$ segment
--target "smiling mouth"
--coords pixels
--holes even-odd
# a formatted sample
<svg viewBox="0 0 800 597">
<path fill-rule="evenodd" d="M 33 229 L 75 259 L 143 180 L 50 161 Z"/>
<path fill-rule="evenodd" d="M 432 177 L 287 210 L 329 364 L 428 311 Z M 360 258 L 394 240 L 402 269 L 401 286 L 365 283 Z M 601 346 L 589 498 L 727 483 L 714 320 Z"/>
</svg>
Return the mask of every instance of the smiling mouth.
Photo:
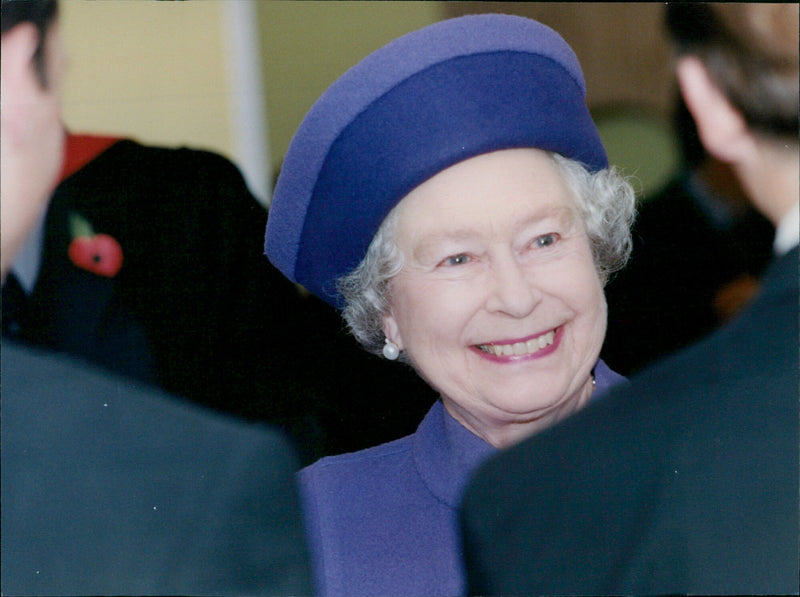
<svg viewBox="0 0 800 597">
<path fill-rule="evenodd" d="M 551 331 L 534 338 L 529 339 L 525 342 L 519 342 L 508 344 L 486 344 L 478 345 L 478 348 L 482 351 L 495 356 L 522 356 L 535 353 L 553 344 L 555 337 L 556 330 Z"/>
</svg>

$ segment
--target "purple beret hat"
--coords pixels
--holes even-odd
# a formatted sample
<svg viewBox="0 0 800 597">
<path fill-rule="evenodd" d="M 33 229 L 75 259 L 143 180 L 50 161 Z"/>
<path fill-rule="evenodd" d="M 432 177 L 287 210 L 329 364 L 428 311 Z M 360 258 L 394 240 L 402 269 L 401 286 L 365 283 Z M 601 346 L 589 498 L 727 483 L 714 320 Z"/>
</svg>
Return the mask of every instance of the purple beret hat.
<svg viewBox="0 0 800 597">
<path fill-rule="evenodd" d="M 532 147 L 553 151 L 580 162 L 594 172 L 607 167 L 606 154 L 585 102 L 585 85 L 577 58 L 563 39 L 551 29 L 529 18 L 487 13 L 446 20 L 405 35 L 371 54 L 340 77 L 314 104 L 296 132 L 285 157 L 273 197 L 266 233 L 266 255 L 286 276 L 337 308 L 345 306 L 336 286 L 337 280 L 352 271 L 362 260 L 375 233 L 390 210 L 415 187 L 446 168 L 471 157 L 502 149 Z"/>
</svg>

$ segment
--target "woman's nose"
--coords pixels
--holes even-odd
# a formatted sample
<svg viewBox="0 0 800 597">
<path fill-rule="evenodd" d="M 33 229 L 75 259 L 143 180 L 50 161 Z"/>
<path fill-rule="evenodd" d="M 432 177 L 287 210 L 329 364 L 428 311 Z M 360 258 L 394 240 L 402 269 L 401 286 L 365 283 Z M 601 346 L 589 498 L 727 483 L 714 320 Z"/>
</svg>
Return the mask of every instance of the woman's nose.
<svg viewBox="0 0 800 597">
<path fill-rule="evenodd" d="M 534 285 L 529 272 L 514 258 L 509 258 L 493 262 L 490 268 L 491 277 L 486 306 L 490 312 L 500 312 L 518 318 L 524 317 L 531 313 L 541 299 L 541 293 Z"/>
</svg>

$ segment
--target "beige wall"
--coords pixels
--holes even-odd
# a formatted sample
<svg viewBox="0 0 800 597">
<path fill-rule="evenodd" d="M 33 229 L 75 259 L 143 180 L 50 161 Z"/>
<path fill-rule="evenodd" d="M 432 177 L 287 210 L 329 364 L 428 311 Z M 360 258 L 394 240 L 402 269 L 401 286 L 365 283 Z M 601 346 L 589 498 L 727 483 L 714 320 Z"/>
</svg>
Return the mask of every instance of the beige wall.
<svg viewBox="0 0 800 597">
<path fill-rule="evenodd" d="M 446 3 L 446 14 L 452 16 L 480 12 L 502 12 L 522 15 L 536 19 L 556 30 L 570 45 L 579 59 L 587 84 L 587 100 L 591 108 L 601 108 L 622 102 L 652 108 L 659 112 L 668 112 L 672 107 L 674 80 L 668 44 L 663 24 L 665 4 L 655 2 L 470 2 L 454 1 Z"/>
<path fill-rule="evenodd" d="M 313 2 L 265 1 L 258 4 L 273 167 L 277 169 L 292 135 L 312 103 L 339 75 L 366 55 L 397 36 L 444 18 L 470 13 L 490 11 L 521 14 L 539 19 L 559 31 L 576 52 L 586 75 L 589 104 L 599 117 L 598 124 L 612 161 L 626 173 L 635 177 L 633 181 L 641 195 L 656 192 L 673 174 L 677 164 L 677 151 L 668 120 L 674 96 L 674 86 L 668 49 L 661 25 L 664 4 L 651 3 L 439 2 L 359 2 L 322 0 Z M 631 109 L 624 114 L 608 113 L 607 108 L 625 104 Z"/>
<path fill-rule="evenodd" d="M 62 0 L 61 5 L 61 25 L 71 60 L 65 91 L 65 123 L 74 132 L 98 132 L 132 136 L 142 141 L 170 146 L 183 144 L 216 150 L 231 157 L 233 144 L 231 134 L 222 25 L 221 2 L 209 0 L 186 2 L 124 1 L 114 0 Z"/>
<path fill-rule="evenodd" d="M 182 2 L 159 2 L 152 0 L 62 0 L 62 25 L 72 60 L 66 91 L 65 122 L 74 131 L 95 131 L 133 136 L 145 142 L 169 145 L 188 145 L 215 150 L 241 164 L 252 152 L 239 148 L 236 127 L 231 121 L 231 92 L 224 23 L 226 11 L 234 1 L 252 2 L 258 31 L 265 98 L 258 98 L 265 114 L 270 158 L 260 159 L 266 171 L 276 171 L 297 126 L 313 102 L 346 69 L 393 38 L 446 17 L 486 10 L 524 13 L 556 28 L 574 48 L 586 73 L 590 104 L 596 109 L 623 101 L 654 110 L 662 116 L 669 110 L 673 96 L 672 77 L 660 21 L 663 4 L 614 4 L 387 1 L 189 0 Z M 612 159 L 642 180 L 642 187 L 656 187 L 670 175 L 675 149 L 659 130 L 621 128 L 613 123 L 600 126 Z"/>
<path fill-rule="evenodd" d="M 445 3 L 447 17 L 479 12 L 500 12 L 518 14 L 534 18 L 558 31 L 574 50 L 581 64 L 587 87 L 587 101 L 595 119 L 611 162 L 629 176 L 641 197 L 656 193 L 674 176 L 679 165 L 680 156 L 670 118 L 676 95 L 676 90 L 669 47 L 663 24 L 665 3 L 646 2 L 638 3 L 616 2 L 471 2 L 453 1 Z"/>
<path fill-rule="evenodd" d="M 443 15 L 442 3 L 424 1 L 372 2 L 350 1 L 270 1 L 259 2 L 258 10 L 262 34 L 263 67 L 270 126 L 270 144 L 274 166 L 278 166 L 293 134 L 307 111 L 323 91 L 343 72 L 371 52 L 400 35 L 440 20 Z"/>
<path fill-rule="evenodd" d="M 230 116 L 232 102 L 224 21 L 229 3 L 252 0 L 189 0 L 182 2 L 158 2 L 154 0 L 61 0 L 61 24 L 71 61 L 65 93 L 65 123 L 74 132 L 96 132 L 132 136 L 143 142 L 170 146 L 183 145 L 216 150 L 241 165 L 246 156 L 237 156 L 236 127 Z M 335 78 L 366 55 L 399 35 L 439 20 L 443 13 L 440 2 L 415 1 L 375 2 L 253 0 L 257 14 L 266 100 L 261 99 L 266 118 L 269 151 L 272 157 L 265 169 L 276 171 L 293 133 L 311 104 Z"/>
</svg>

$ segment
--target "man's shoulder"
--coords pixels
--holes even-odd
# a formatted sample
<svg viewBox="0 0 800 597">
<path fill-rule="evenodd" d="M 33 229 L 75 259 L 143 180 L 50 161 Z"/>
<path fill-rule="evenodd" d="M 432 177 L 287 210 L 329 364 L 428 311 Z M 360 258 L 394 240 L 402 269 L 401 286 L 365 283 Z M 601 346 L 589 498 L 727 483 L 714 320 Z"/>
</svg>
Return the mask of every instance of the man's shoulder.
<svg viewBox="0 0 800 597">
<path fill-rule="evenodd" d="M 227 169 L 232 168 L 237 169 L 232 161 L 220 153 L 206 149 L 196 148 L 185 146 L 168 146 L 152 144 L 145 144 L 132 139 L 121 139 L 86 165 L 88 167 L 97 164 L 107 169 L 111 165 L 128 170 L 134 170 L 145 167 L 158 168 L 168 175 L 170 170 L 176 167 L 189 167 L 201 164 Z"/>
<path fill-rule="evenodd" d="M 215 209 L 224 211 L 228 206 L 224 203 L 208 201 L 209 197 L 224 194 L 228 203 L 241 196 L 243 205 L 262 207 L 250 192 L 237 165 L 226 156 L 209 150 L 185 147 L 169 147 L 143 144 L 129 139 L 123 139 L 114 144 L 63 181 L 56 189 L 53 196 L 54 202 L 69 201 L 79 206 L 102 211 L 103 206 L 111 205 L 119 210 L 129 206 L 130 210 L 125 217 L 147 212 L 148 206 L 165 212 L 191 203 L 193 210 Z"/>
<path fill-rule="evenodd" d="M 3 409 L 3 428 L 11 429 L 12 420 L 16 426 L 27 426 L 30 432 L 52 437 L 62 430 L 64 437 L 72 437 L 77 443 L 83 434 L 96 436 L 108 434 L 108 440 L 123 439 L 134 441 L 133 445 L 120 443 L 121 449 L 131 445 L 130 450 L 143 449 L 149 452 L 181 449 L 199 456 L 213 454 L 221 456 L 234 445 L 247 449 L 254 446 L 271 451 L 290 451 L 283 436 L 276 431 L 201 407 L 140 382 L 110 373 L 68 356 L 4 341 L 2 347 Z"/>
<path fill-rule="evenodd" d="M 612 389 L 610 393 L 554 427 L 528 439 L 491 460 L 482 473 L 482 487 L 490 488 L 501 479 L 516 477 L 518 470 L 528 470 L 538 462 L 546 463 L 600 459 L 605 450 L 615 461 L 627 467 L 630 459 L 657 458 L 657 453 L 669 443 L 669 438 L 686 431 L 688 426 L 700 429 L 712 423 L 697 413 L 704 410 L 711 419 L 722 415 L 721 401 L 736 398 L 742 387 L 754 388 L 746 379 L 776 378 L 788 390 L 797 375 L 797 306 L 784 303 L 777 305 L 755 304 L 738 319 L 699 342 L 656 363 L 630 378 L 628 383 Z M 777 398 L 796 397 L 796 388 Z M 636 451 L 627 450 L 628 445 L 639 445 Z"/>
<path fill-rule="evenodd" d="M 12 561 L 16 576 L 2 579 L 21 587 L 46 587 L 47 594 L 102 594 L 114 592 L 145 594 L 166 590 L 161 571 L 168 569 L 175 587 L 207 594 L 218 580 L 215 575 L 247 584 L 290 576 L 289 566 L 304 566 L 300 520 L 294 483 L 297 462 L 292 448 L 280 433 L 201 409 L 159 391 L 107 373 L 61 355 L 2 342 L 2 411 L 3 559 Z M 228 563 L 261 562 L 259 570 L 232 569 Z M 49 575 L 25 576 L 33 562 L 46 568 Z M 235 542 L 236 548 L 215 559 Z"/>
</svg>

